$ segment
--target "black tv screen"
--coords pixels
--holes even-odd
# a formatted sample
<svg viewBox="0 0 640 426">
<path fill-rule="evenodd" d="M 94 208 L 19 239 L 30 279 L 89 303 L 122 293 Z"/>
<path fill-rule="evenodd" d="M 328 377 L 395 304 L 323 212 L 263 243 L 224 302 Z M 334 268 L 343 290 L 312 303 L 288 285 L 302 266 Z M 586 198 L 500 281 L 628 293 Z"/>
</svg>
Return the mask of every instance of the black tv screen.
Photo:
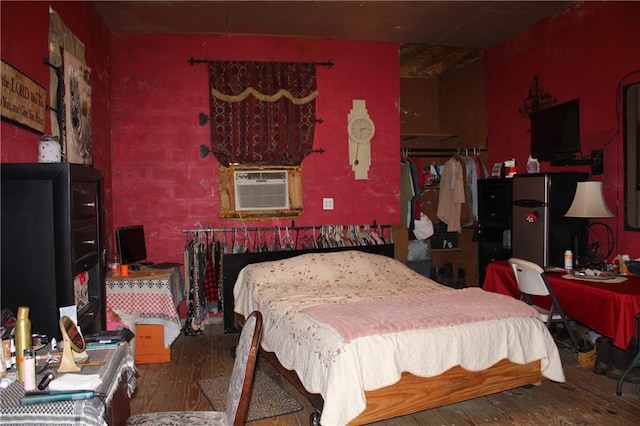
<svg viewBox="0 0 640 426">
<path fill-rule="evenodd" d="M 122 264 L 131 264 L 145 260 L 147 256 L 144 231 L 143 225 L 133 225 L 135 226 L 120 227 L 116 229 L 116 240 L 118 253 Z"/>
<path fill-rule="evenodd" d="M 531 130 L 531 156 L 540 161 L 560 160 L 573 158 L 575 153 L 581 153 L 580 134 L 580 115 L 579 100 L 575 99 L 570 101 L 537 111 L 530 114 Z"/>
</svg>

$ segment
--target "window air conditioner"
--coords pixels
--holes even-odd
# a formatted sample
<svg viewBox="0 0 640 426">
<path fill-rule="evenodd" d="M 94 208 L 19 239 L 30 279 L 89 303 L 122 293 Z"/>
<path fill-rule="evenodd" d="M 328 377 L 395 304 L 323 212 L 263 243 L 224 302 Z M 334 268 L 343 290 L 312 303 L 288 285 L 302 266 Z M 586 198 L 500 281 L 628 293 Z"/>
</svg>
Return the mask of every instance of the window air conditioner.
<svg viewBox="0 0 640 426">
<path fill-rule="evenodd" d="M 235 209 L 238 211 L 255 210 L 284 210 L 289 209 L 288 184 L 287 170 L 270 170 L 268 171 L 235 171 L 234 176 L 235 198 Z"/>
</svg>

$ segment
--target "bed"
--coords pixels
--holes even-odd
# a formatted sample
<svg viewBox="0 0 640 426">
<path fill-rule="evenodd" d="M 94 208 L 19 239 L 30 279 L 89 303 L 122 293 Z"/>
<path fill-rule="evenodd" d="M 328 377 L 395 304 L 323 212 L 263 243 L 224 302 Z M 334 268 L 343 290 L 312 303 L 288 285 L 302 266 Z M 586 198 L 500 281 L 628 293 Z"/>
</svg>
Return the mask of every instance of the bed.
<svg viewBox="0 0 640 426">
<path fill-rule="evenodd" d="M 533 308 L 512 298 L 474 288 L 455 290 L 441 285 L 413 271 L 393 258 L 357 251 L 313 253 L 286 259 L 248 265 L 240 271 L 234 289 L 234 310 L 241 320 L 254 310 L 262 312 L 264 323 L 260 352 L 301 391 L 306 395 L 321 415 L 320 423 L 324 425 L 363 424 L 412 413 L 549 379 L 556 382 L 565 382 L 557 345 Z"/>
</svg>

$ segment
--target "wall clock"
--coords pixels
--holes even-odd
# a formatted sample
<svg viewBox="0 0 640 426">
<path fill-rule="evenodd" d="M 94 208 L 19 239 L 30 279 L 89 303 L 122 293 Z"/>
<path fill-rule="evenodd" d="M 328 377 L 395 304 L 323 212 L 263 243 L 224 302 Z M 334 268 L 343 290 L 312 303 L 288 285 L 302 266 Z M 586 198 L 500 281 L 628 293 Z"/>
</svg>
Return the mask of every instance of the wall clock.
<svg viewBox="0 0 640 426">
<path fill-rule="evenodd" d="M 355 176 L 355 180 L 364 180 L 368 179 L 368 172 L 371 162 L 371 158 L 370 143 L 375 133 L 375 126 L 373 121 L 369 116 L 366 106 L 365 100 L 353 100 L 353 106 L 347 117 L 347 129 L 349 149 L 349 161 Z"/>
<path fill-rule="evenodd" d="M 349 137 L 356 143 L 369 143 L 372 137 L 375 132 L 375 127 L 373 121 L 368 117 L 359 117 L 354 119 L 349 123 L 348 130 Z"/>
</svg>

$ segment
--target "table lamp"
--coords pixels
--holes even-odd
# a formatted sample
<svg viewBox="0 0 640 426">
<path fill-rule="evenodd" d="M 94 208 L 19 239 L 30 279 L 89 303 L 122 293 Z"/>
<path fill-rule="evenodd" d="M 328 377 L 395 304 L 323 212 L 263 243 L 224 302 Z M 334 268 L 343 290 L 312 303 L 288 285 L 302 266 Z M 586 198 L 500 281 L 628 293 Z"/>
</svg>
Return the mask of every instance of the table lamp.
<svg viewBox="0 0 640 426">
<path fill-rule="evenodd" d="M 596 181 L 577 182 L 577 187 L 573 201 L 570 207 L 564 216 L 567 217 L 592 219 L 593 218 L 608 218 L 614 216 L 608 207 L 604 198 L 603 183 Z M 606 224 L 598 222 L 593 222 L 587 227 L 590 227 L 596 224 L 603 226 L 607 231 L 609 235 L 613 235 L 611 228 Z M 577 232 L 574 234 L 575 242 L 576 260 L 578 258 L 578 245 L 577 241 L 578 237 Z M 613 246 L 612 242 L 609 251 L 605 256 L 609 256 Z"/>
</svg>

